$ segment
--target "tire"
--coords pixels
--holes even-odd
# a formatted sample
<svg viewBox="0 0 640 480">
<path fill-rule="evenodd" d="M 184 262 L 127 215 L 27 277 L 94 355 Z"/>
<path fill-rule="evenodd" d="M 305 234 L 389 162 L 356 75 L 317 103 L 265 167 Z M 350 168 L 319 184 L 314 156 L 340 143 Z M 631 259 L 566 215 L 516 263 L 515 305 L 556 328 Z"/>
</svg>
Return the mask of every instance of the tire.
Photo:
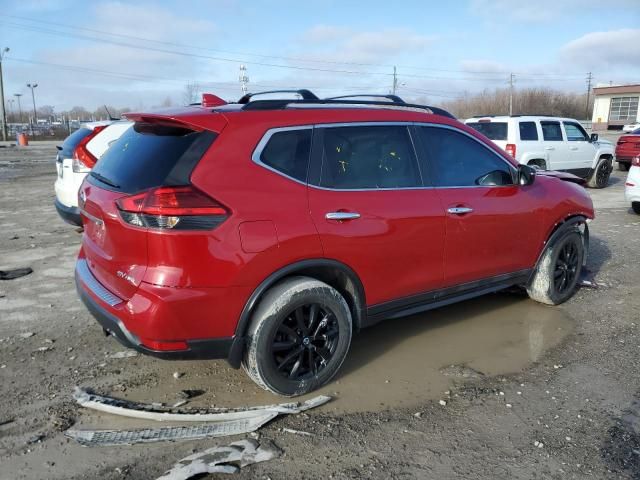
<svg viewBox="0 0 640 480">
<path fill-rule="evenodd" d="M 631 207 L 632 205 L 632 208 L 635 213 L 640 215 L 640 202 L 632 202 Z"/>
<path fill-rule="evenodd" d="M 599 160 L 595 169 L 590 178 L 588 179 L 587 184 L 590 188 L 603 188 L 607 186 L 609 182 L 609 178 L 611 173 L 613 169 L 611 159 L 604 157 Z"/>
<path fill-rule="evenodd" d="M 294 396 L 305 394 L 326 384 L 338 371 L 347 355 L 352 335 L 352 317 L 346 301 L 338 291 L 323 282 L 307 277 L 292 277 L 284 280 L 267 291 L 252 316 L 247 336 L 248 343 L 242 364 L 244 369 L 254 382 L 263 388 L 279 395 Z"/>
<path fill-rule="evenodd" d="M 556 242 L 545 250 L 534 272 L 533 277 L 527 288 L 527 292 L 530 298 L 538 302 L 550 305 L 557 305 L 566 301 L 573 295 L 581 272 L 584 256 L 584 246 L 581 234 L 577 229 L 569 230 Z"/>
<path fill-rule="evenodd" d="M 630 163 L 622 162 L 618 162 L 618 170 L 626 172 L 627 171 L 629 171 L 630 167 Z"/>
</svg>

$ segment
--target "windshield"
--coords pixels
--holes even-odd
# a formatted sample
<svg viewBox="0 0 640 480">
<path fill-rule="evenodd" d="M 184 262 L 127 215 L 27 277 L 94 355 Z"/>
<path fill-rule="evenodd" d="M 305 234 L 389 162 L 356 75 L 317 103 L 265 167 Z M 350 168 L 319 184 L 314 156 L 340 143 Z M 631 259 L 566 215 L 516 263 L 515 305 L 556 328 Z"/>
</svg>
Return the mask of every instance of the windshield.
<svg viewBox="0 0 640 480">
<path fill-rule="evenodd" d="M 472 123 L 468 123 L 467 125 L 481 133 L 487 137 L 492 140 L 507 140 L 507 122 L 474 122 Z"/>
</svg>

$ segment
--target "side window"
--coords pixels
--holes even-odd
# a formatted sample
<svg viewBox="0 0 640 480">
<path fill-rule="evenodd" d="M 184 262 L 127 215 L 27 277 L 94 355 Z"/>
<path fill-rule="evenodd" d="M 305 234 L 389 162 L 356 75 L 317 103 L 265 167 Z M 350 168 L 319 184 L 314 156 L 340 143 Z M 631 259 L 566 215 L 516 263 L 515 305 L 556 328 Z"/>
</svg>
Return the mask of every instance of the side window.
<svg viewBox="0 0 640 480">
<path fill-rule="evenodd" d="M 540 121 L 544 141 L 563 141 L 562 133 L 560 123 L 556 121 Z"/>
<path fill-rule="evenodd" d="M 344 189 L 368 189 L 417 187 L 422 186 L 412 143 L 406 126 L 382 126 L 329 127 L 323 128 L 323 152 L 320 185 L 327 188 Z"/>
<path fill-rule="evenodd" d="M 536 124 L 535 122 L 519 122 L 519 132 L 521 141 L 538 141 L 538 134 Z"/>
<path fill-rule="evenodd" d="M 589 138 L 583 128 L 579 124 L 575 123 L 563 122 L 568 142 L 569 141 L 588 141 Z"/>
<path fill-rule="evenodd" d="M 306 129 L 287 130 L 274 133 L 269 139 L 260 155 L 261 162 L 286 175 L 301 181 L 306 182 L 308 165 L 310 153 L 312 128 L 304 128 Z"/>
<path fill-rule="evenodd" d="M 512 170 L 508 163 L 478 141 L 464 134 L 450 129 L 434 127 L 419 127 L 422 142 L 427 152 L 427 159 L 432 165 L 432 169 L 436 178 L 436 186 L 449 187 L 490 186 L 510 185 L 514 184 Z"/>
</svg>

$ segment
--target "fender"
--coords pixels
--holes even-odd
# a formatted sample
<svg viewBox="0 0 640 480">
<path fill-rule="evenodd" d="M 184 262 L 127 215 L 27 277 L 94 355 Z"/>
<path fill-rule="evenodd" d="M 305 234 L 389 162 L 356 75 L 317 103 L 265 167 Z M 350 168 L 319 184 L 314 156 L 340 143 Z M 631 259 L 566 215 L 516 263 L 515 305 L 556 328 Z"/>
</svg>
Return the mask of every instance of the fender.
<svg viewBox="0 0 640 480">
<path fill-rule="evenodd" d="M 585 251 L 583 258 L 583 266 L 585 266 L 587 261 L 589 249 L 589 230 L 586 217 L 582 215 L 575 215 L 567 218 L 562 222 L 557 225 L 553 232 L 543 246 L 536 262 L 529 281 L 530 281 L 538 266 L 546 249 L 558 242 L 563 235 L 568 231 L 574 228 L 579 230 L 580 225 L 584 225 L 584 231 L 580 231 L 582 238 Z"/>
<path fill-rule="evenodd" d="M 231 366 L 236 369 L 240 367 L 246 344 L 245 334 L 249 325 L 252 313 L 259 300 L 268 289 L 284 277 L 294 274 L 304 274 L 305 270 L 316 268 L 329 268 L 339 271 L 348 277 L 355 287 L 355 310 L 354 327 L 358 328 L 363 322 L 366 311 L 365 295 L 362 283 L 358 276 L 350 267 L 336 260 L 319 258 L 300 261 L 288 265 L 274 272 L 261 282 L 248 299 L 240 315 L 229 353 L 228 361 Z"/>
</svg>

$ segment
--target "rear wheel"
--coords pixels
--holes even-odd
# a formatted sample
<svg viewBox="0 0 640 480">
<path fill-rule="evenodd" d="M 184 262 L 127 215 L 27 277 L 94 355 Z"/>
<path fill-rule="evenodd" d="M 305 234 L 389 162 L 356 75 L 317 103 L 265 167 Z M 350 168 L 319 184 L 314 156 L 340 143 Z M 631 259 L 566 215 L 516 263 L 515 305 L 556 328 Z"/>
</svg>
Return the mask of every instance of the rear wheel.
<svg viewBox="0 0 640 480">
<path fill-rule="evenodd" d="M 604 157 L 599 160 L 595 169 L 592 175 L 588 180 L 587 185 L 592 188 L 603 188 L 607 186 L 609 182 L 609 178 L 611 173 L 613 169 L 611 159 Z"/>
<path fill-rule="evenodd" d="M 248 344 L 243 361 L 243 368 L 258 385 L 274 393 L 286 396 L 301 395 L 316 389 L 328 382 L 340 368 L 348 351 L 352 334 L 352 322 L 350 310 L 342 295 L 329 285 L 308 277 L 292 277 L 271 288 L 261 301 L 253 315 L 248 334 Z"/>
<path fill-rule="evenodd" d="M 541 170 L 546 170 L 547 168 L 545 160 L 541 159 L 535 159 L 528 162 L 528 165 L 537 168 Z"/>
<path fill-rule="evenodd" d="M 573 229 L 568 231 L 556 242 L 546 249 L 536 269 L 532 280 L 527 288 L 527 292 L 532 299 L 544 304 L 556 305 L 568 300 L 574 293 L 581 272 L 584 256 L 584 246 L 582 237 L 579 231 Z"/>
<path fill-rule="evenodd" d="M 622 162 L 618 162 L 618 169 L 621 171 L 629 171 L 630 167 L 630 163 Z"/>
<path fill-rule="evenodd" d="M 632 202 L 632 208 L 635 213 L 640 215 L 640 202 Z"/>
</svg>

